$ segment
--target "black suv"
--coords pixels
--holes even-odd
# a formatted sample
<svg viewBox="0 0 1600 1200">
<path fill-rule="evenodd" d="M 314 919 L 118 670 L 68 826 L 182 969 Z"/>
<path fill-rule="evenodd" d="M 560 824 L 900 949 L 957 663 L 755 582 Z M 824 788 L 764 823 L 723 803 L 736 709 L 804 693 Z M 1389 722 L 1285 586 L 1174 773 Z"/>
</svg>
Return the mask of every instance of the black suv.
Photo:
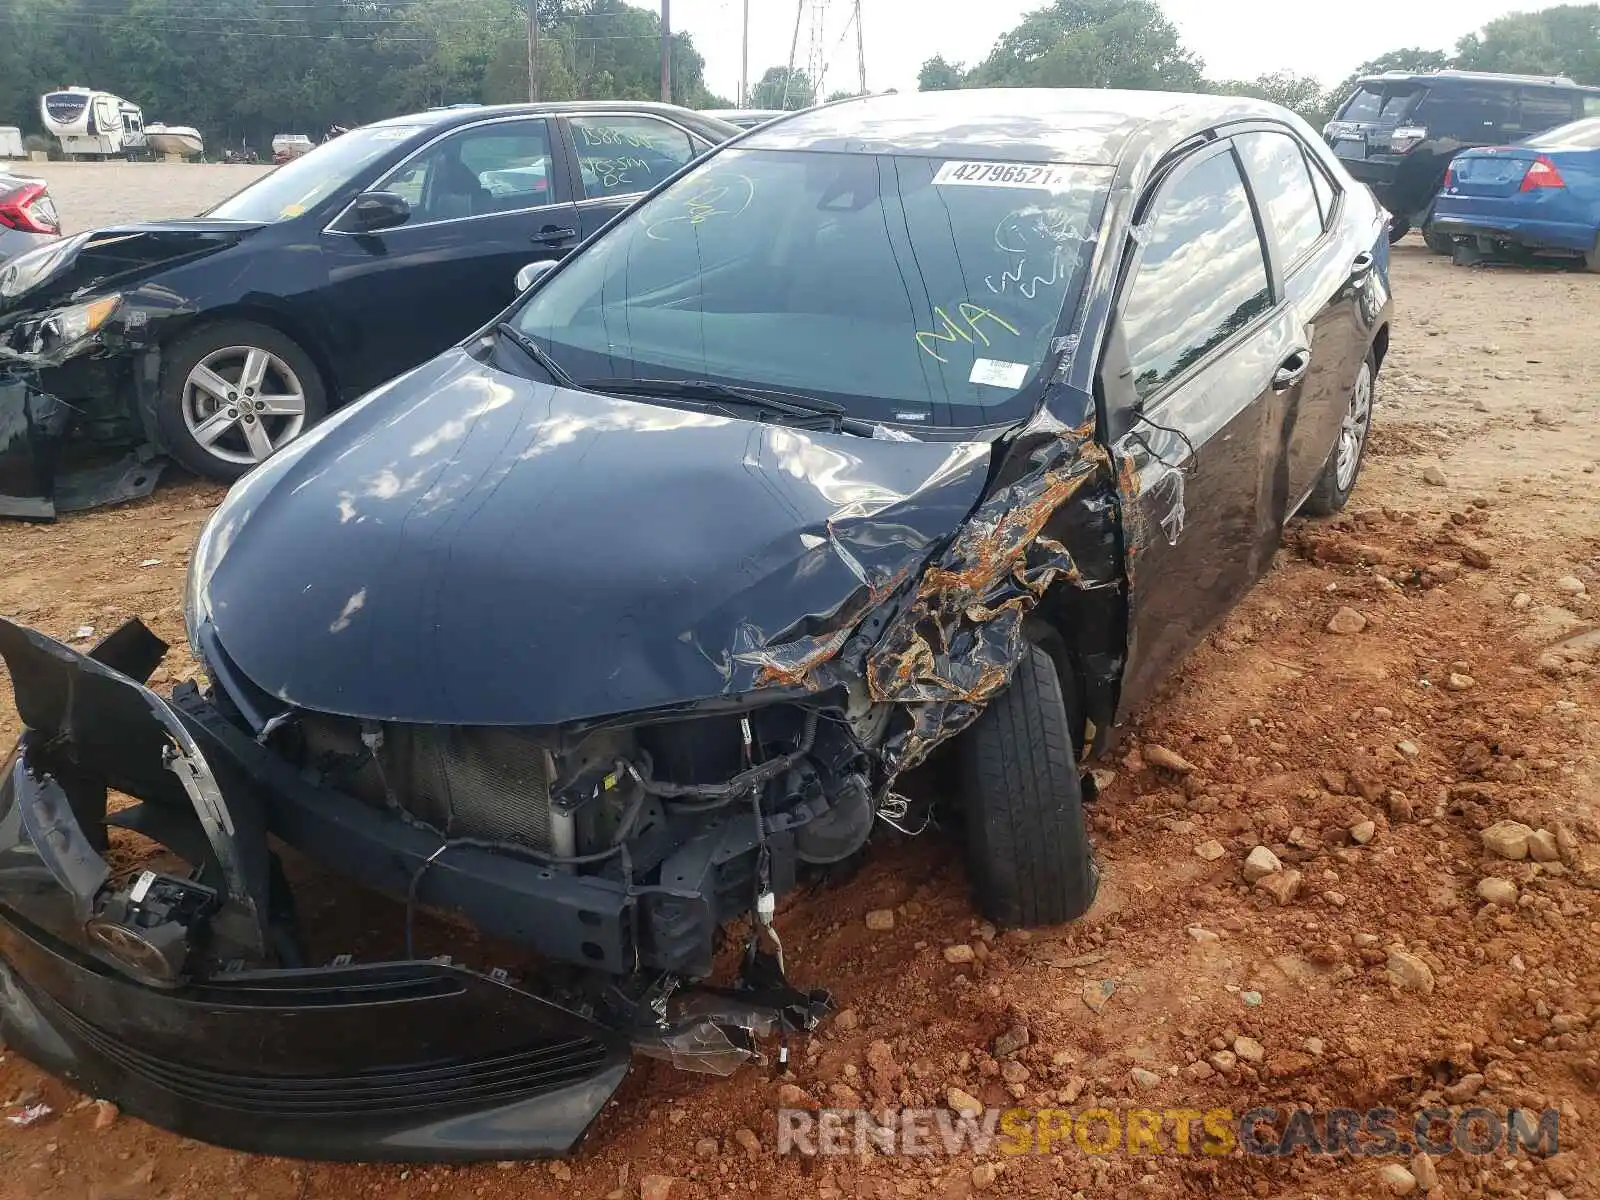
<svg viewBox="0 0 1600 1200">
<path fill-rule="evenodd" d="M 1362 78 L 1323 134 L 1354 177 L 1369 185 L 1394 218 L 1389 240 L 1397 241 L 1414 226 L 1420 226 L 1430 247 L 1441 253 L 1450 253 L 1449 238 L 1430 234 L 1427 219 L 1453 155 L 1470 147 L 1510 143 L 1582 117 L 1600 115 L 1600 88 L 1583 87 L 1564 77 L 1444 70 L 1427 73 L 1391 72 Z"/>
</svg>

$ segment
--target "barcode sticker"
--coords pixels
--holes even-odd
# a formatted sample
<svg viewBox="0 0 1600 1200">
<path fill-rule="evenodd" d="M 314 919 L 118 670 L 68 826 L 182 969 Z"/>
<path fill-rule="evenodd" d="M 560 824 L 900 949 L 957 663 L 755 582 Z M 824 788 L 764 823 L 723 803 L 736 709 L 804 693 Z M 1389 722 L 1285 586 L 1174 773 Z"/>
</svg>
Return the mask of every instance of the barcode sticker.
<svg viewBox="0 0 1600 1200">
<path fill-rule="evenodd" d="M 1072 169 L 1064 166 L 1021 163 L 947 161 L 939 168 L 932 181 L 935 186 L 970 186 L 1007 187 L 1056 191 L 1066 189 L 1072 181 Z"/>
</svg>

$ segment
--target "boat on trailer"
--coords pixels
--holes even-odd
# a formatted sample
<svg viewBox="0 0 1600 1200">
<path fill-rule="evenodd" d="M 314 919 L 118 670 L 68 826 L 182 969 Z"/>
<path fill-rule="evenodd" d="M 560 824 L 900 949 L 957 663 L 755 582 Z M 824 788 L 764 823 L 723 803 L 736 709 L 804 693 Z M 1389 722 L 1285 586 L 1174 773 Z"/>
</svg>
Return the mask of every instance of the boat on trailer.
<svg viewBox="0 0 1600 1200">
<path fill-rule="evenodd" d="M 158 156 L 179 156 L 187 158 L 201 157 L 204 152 L 203 137 L 195 127 L 181 126 L 172 126 L 161 123 L 151 123 L 145 130 L 150 149 Z"/>
</svg>

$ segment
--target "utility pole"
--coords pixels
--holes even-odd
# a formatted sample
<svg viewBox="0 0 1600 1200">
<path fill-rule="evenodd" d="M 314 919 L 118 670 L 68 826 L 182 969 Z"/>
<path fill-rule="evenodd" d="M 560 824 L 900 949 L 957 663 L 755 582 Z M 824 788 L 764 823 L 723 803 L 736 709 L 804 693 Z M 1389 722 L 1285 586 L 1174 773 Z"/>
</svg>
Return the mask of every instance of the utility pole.
<svg viewBox="0 0 1600 1200">
<path fill-rule="evenodd" d="M 749 30 L 749 0 L 743 0 L 743 14 L 741 68 L 739 96 L 740 107 L 750 107 L 748 74 Z"/>
<path fill-rule="evenodd" d="M 527 0 L 527 17 L 528 21 L 527 40 L 528 96 L 529 102 L 538 102 L 538 79 L 536 63 L 539 36 L 537 23 L 536 0 Z"/>
<path fill-rule="evenodd" d="M 858 64 L 858 93 L 864 96 L 867 92 L 864 51 L 864 40 L 862 26 L 861 0 L 855 0 L 855 18 Z"/>
<path fill-rule="evenodd" d="M 661 0 L 661 42 L 660 89 L 662 102 L 670 104 L 672 99 L 671 88 L 670 53 L 671 45 L 670 16 L 670 0 Z"/>
<path fill-rule="evenodd" d="M 779 108 L 787 110 L 787 101 L 795 65 L 800 28 L 805 6 L 805 0 L 798 0 L 795 23 L 781 103 Z"/>
</svg>

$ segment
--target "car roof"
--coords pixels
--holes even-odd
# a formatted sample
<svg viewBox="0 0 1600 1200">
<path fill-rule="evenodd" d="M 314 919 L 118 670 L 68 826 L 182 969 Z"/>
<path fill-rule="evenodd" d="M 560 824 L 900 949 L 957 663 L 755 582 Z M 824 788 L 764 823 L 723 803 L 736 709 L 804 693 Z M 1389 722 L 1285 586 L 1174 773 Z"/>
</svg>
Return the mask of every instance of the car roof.
<svg viewBox="0 0 1600 1200">
<path fill-rule="evenodd" d="M 555 102 L 495 105 L 455 106 L 396 116 L 369 123 L 365 128 L 402 127 L 426 127 L 437 130 L 503 117 L 553 115 L 568 113 L 624 112 L 663 116 L 710 136 L 727 140 L 743 131 L 704 113 L 656 101 L 559 101 Z"/>
<path fill-rule="evenodd" d="M 1083 89 L 964 89 L 869 96 L 841 101 L 783 116 L 744 135 L 739 148 L 837 151 L 988 160 L 1116 165 L 1136 134 L 1174 143 L 1224 121 L 1259 118 L 1283 121 L 1289 114 L 1275 104 L 1247 98 L 1168 92 Z"/>
<path fill-rule="evenodd" d="M 1359 77 L 1358 85 L 1374 83 L 1417 83 L 1450 82 L 1501 84 L 1512 86 L 1570 89 L 1586 92 L 1600 92 L 1600 89 L 1578 84 L 1570 77 L 1559 75 L 1539 75 L 1443 69 L 1423 72 L 1391 71 Z"/>
</svg>

